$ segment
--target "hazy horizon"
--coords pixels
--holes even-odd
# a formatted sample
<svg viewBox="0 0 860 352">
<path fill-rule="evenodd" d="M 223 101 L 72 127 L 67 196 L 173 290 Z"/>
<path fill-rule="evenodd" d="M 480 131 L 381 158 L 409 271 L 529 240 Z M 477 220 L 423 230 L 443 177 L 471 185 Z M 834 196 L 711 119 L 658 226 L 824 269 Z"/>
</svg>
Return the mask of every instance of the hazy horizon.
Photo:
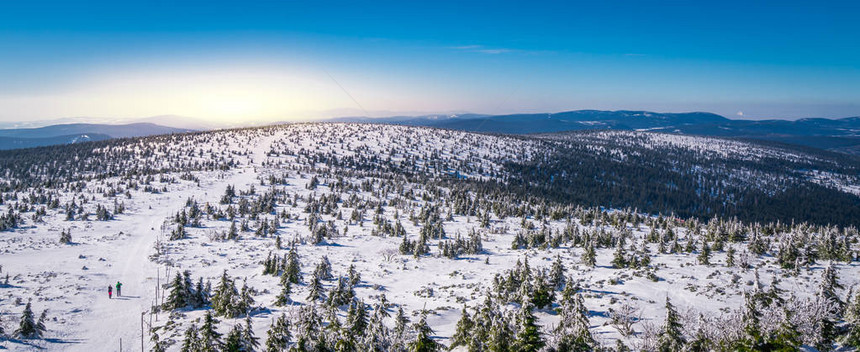
<svg viewBox="0 0 860 352">
<path fill-rule="evenodd" d="M 543 113 L 557 113 L 581 110 L 600 110 L 602 109 L 577 109 L 575 110 L 513 112 L 494 114 L 464 111 L 434 112 L 369 112 L 370 116 L 363 115 L 363 111 L 356 111 L 352 113 L 345 112 L 341 114 L 321 115 L 317 117 L 287 118 L 266 120 L 250 119 L 235 122 L 227 121 L 212 121 L 200 117 L 171 114 L 137 117 L 122 118 L 79 116 L 44 119 L 13 121 L 0 121 L 0 129 L 19 128 L 37 128 L 51 125 L 84 123 L 89 124 L 112 124 L 153 123 L 171 127 L 190 128 L 185 126 L 202 125 L 211 128 L 254 126 L 276 123 L 325 121 L 340 118 L 361 118 L 380 119 L 396 117 L 420 117 L 437 115 L 444 116 L 463 115 L 467 114 L 495 116 Z M 744 116 L 728 116 L 716 114 L 732 120 L 748 120 L 752 121 L 775 120 L 784 120 L 793 121 L 808 118 L 838 119 L 860 117 L 860 116 L 813 116 L 792 118 L 772 117 L 753 118 Z M 653 111 L 638 109 L 603 110 L 604 111 L 645 111 L 657 113 L 714 113 L 709 111 Z M 158 121 L 159 118 L 176 118 L 185 120 L 170 122 Z"/>
</svg>

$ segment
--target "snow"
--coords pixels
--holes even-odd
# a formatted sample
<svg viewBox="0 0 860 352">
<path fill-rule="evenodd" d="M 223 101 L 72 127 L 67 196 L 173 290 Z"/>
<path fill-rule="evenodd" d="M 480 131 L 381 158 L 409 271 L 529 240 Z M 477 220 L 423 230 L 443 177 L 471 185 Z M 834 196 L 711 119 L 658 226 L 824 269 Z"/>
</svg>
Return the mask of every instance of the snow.
<svg viewBox="0 0 860 352">
<path fill-rule="evenodd" d="M 180 179 L 181 173 L 170 173 L 173 182 L 152 182 L 169 190 L 160 194 L 131 189 L 126 212 L 109 221 L 66 221 L 61 209 L 49 211 L 44 223 L 27 222 L 23 228 L 0 235 L 0 266 L 11 275 L 10 287 L 0 287 L 0 322 L 10 331 L 22 308 L 13 298 L 31 299 L 36 313 L 48 308 L 47 340 L 1 342 L 0 346 L 13 350 L 91 351 L 100 350 L 137 350 L 141 343 L 141 317 L 144 325 L 144 347 L 149 349 L 149 327 L 163 327 L 169 314 L 150 312 L 158 294 L 163 299 L 164 285 L 178 270 L 190 270 L 193 277 L 214 280 L 226 269 L 231 277 L 245 278 L 259 293 L 254 300 L 268 309 L 252 316 L 257 336 L 263 338 L 272 318 L 285 311 L 291 317 L 305 300 L 306 286 L 293 287 L 296 305 L 281 308 L 270 305 L 278 291 L 278 277 L 262 275 L 261 261 L 270 253 L 282 256 L 287 250 L 274 250 L 273 239 L 257 237 L 251 232 L 240 233 L 240 241 L 210 241 L 210 235 L 226 231 L 232 222 L 207 219 L 201 228 L 187 228 L 189 239 L 166 241 L 173 215 L 185 208 L 187 198 L 217 206 L 228 185 L 243 192 L 253 185 L 258 195 L 276 187 L 304 199 L 333 193 L 334 178 L 321 176 L 333 168 L 320 161 L 311 163 L 303 151 L 348 157 L 378 157 L 398 162 L 417 159 L 418 173 L 437 175 L 458 172 L 462 177 L 488 179 L 501 170 L 499 162 L 528 158 L 540 144 L 509 137 L 398 126 L 376 126 L 348 124 L 295 124 L 248 131 L 242 130 L 219 131 L 204 135 L 170 136 L 159 142 L 171 147 L 152 155 L 143 155 L 144 140 L 98 151 L 104 155 L 125 151 L 137 154 L 136 166 L 166 167 L 177 158 L 189 163 L 211 160 L 214 155 L 230 155 L 241 165 L 230 170 L 191 172 L 201 182 Z M 602 342 L 623 338 L 608 322 L 608 308 L 626 302 L 641 310 L 642 321 L 633 327 L 641 333 L 647 324 L 661 324 L 666 296 L 677 306 L 718 316 L 743 304 L 743 293 L 752 289 L 753 270 L 725 266 L 725 253 L 715 252 L 710 266 L 698 265 L 694 254 L 656 254 L 656 246 L 649 245 L 659 282 L 635 275 L 633 270 L 611 269 L 612 248 L 599 249 L 595 269 L 580 264 L 582 248 L 510 249 L 522 218 L 492 218 L 492 228 L 509 229 L 500 234 L 481 229 L 475 216 L 457 216 L 443 223 L 449 238 L 476 229 L 482 233 L 484 252 L 454 260 L 439 256 L 433 240 L 430 255 L 419 259 L 397 253 L 401 238 L 373 236 L 372 214 L 366 214 L 362 226 L 322 214 L 340 230 L 348 225 L 349 231 L 323 245 L 299 244 L 305 277 L 322 256 L 330 258 L 336 276 L 354 264 L 363 276 L 356 293 L 367 303 L 377 302 L 381 294 L 413 316 L 423 309 L 433 312 L 427 319 L 442 343 L 453 334 L 461 307 L 479 304 L 495 276 L 527 258 L 533 268 L 549 268 L 555 256 L 561 256 L 570 276 L 585 286 L 585 304 L 592 312 L 592 330 Z M 804 298 L 814 294 L 824 262 L 812 266 L 797 276 L 784 278 L 773 257 L 751 257 L 766 287 L 774 277 L 781 277 L 780 287 Z M 649 146 L 679 145 L 700 150 L 704 155 L 749 155 L 749 146 L 740 142 L 648 133 Z M 303 199 L 294 207 L 278 203 L 277 213 L 285 211 L 292 216 L 277 230 L 284 242 L 309 236 Z M 398 215 L 410 238 L 415 238 L 421 227 L 409 221 L 406 207 L 420 207 L 427 203 L 418 196 L 401 206 L 385 205 L 383 215 L 392 222 Z M 113 204 L 113 199 L 93 191 L 94 187 L 123 182 L 118 176 L 91 182 L 81 194 L 65 191 L 63 201 L 96 197 L 91 203 Z M 858 264 L 837 264 L 845 288 L 860 283 Z M 397 195 L 355 190 L 360 199 L 391 202 Z M 181 327 L 202 316 L 204 310 L 186 311 L 176 318 Z M 556 313 L 541 310 L 538 321 L 547 329 L 558 322 Z M 124 296 L 108 299 L 104 287 L 122 281 Z M 467 165 L 484 171 L 438 169 L 440 159 L 455 165 Z M 71 229 L 73 245 L 60 245 L 56 240 L 61 229 Z M 584 231 L 612 231 L 611 226 L 582 225 L 574 218 L 571 223 Z M 261 185 L 261 180 L 286 174 L 284 185 Z M 636 239 L 646 236 L 650 228 L 626 225 Z M 624 159 L 625 153 L 596 144 L 593 149 Z M 342 174 L 348 182 L 374 181 L 372 176 Z M 404 179 L 402 186 L 421 194 L 425 186 Z M 557 232 L 569 224 L 566 219 L 545 224 Z M 318 175 L 322 184 L 312 191 L 306 187 L 313 175 Z M 163 334 L 162 339 L 181 339 L 182 328 Z M 223 333 L 241 319 L 221 319 Z M 755 150 L 756 158 L 774 154 L 769 149 Z M 166 253 L 156 257 L 155 243 L 165 245 Z M 803 155 L 779 154 L 778 158 L 808 158 Z M 683 238 L 687 230 L 679 224 L 674 230 Z M 345 220 L 353 209 L 340 205 Z"/>
</svg>

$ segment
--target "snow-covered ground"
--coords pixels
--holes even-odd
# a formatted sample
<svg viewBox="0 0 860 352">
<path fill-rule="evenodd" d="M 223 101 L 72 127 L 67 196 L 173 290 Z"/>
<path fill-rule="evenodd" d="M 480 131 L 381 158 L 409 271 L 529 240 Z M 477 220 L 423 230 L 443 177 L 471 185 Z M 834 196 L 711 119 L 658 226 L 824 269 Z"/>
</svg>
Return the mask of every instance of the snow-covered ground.
<svg viewBox="0 0 860 352">
<path fill-rule="evenodd" d="M 666 297 L 689 318 L 703 314 L 714 319 L 730 316 L 744 304 L 744 293 L 774 286 L 803 300 L 817 294 L 821 273 L 829 261 L 819 261 L 794 270 L 781 268 L 774 256 L 778 243 L 769 241 L 766 255 L 749 254 L 749 238 L 723 244 L 736 250 L 734 261 L 747 260 L 749 267 L 726 266 L 727 252 L 716 249 L 706 266 L 697 259 L 705 232 L 732 229 L 732 221 L 691 224 L 675 219 L 643 217 L 638 221 L 619 221 L 612 211 L 588 220 L 573 215 L 592 214 L 587 210 L 565 207 L 561 217 L 505 215 L 483 209 L 479 194 L 434 181 L 444 175 L 470 179 L 502 179 L 500 162 L 528 158 L 540 143 L 508 137 L 395 126 L 300 124 L 285 126 L 170 137 L 151 155 L 147 146 L 130 144 L 99 152 L 107 156 L 128 152 L 138 158 L 134 165 L 154 168 L 226 157 L 236 163 L 232 168 L 186 172 L 167 172 L 146 183 L 157 192 L 143 190 L 141 177 L 116 176 L 88 179 L 84 188 L 59 188 L 60 207 L 49 209 L 39 222 L 26 219 L 18 229 L 0 233 L 0 283 L 9 274 L 8 285 L 0 285 L 0 323 L 11 335 L 24 304 L 31 300 L 34 311 L 48 310 L 45 339 L 11 339 L 0 343 L 0 349 L 77 351 L 138 350 L 151 348 L 150 332 L 154 328 L 170 350 L 178 350 L 186 328 L 205 314 L 206 309 L 185 309 L 173 313 L 155 310 L 169 292 L 168 281 L 183 270 L 216 284 L 223 272 L 253 288 L 256 309 L 251 315 L 256 335 L 264 340 L 271 321 L 282 313 L 294 319 L 301 307 L 310 305 L 307 282 L 320 258 L 327 257 L 337 278 L 354 265 L 362 277 L 355 294 L 368 305 L 378 304 L 384 295 L 393 313 L 400 306 L 414 322 L 423 311 L 439 342 L 449 344 L 463 307 L 476 308 L 493 288 L 494 277 L 527 261 L 533 270 L 549 270 L 559 257 L 570 283 L 579 285 L 590 313 L 591 330 L 598 341 L 611 346 L 618 338 L 635 350 L 642 347 L 648 330 L 663 323 Z M 628 254 L 646 249 L 651 262 L 644 268 L 613 268 L 615 246 L 596 248 L 596 266 L 583 264 L 584 248 L 569 241 L 532 248 L 511 248 L 516 236 L 545 233 L 555 236 L 575 228 L 579 234 L 627 233 Z M 293 286 L 292 304 L 281 308 L 272 304 L 280 290 L 279 277 L 263 274 L 263 261 L 270 255 L 283 258 L 295 242 L 305 283 Z M 416 240 L 425 222 L 417 220 L 422 211 L 438 212 L 447 239 L 429 239 L 429 253 L 422 256 L 400 254 L 402 237 L 380 234 L 381 223 L 402 223 L 408 239 Z M 118 202 L 126 209 L 111 220 L 67 220 L 63 206 L 72 200 L 91 210 L 101 203 L 113 211 Z M 439 242 L 478 232 L 484 251 L 452 259 L 440 255 Z M 186 226 L 187 239 L 168 240 L 178 212 L 189 211 L 189 200 L 212 207 L 200 217 L 200 226 Z M 695 240 L 694 250 L 661 254 L 656 243 L 645 243 L 653 228 L 662 235 L 671 228 L 682 247 Z M 636 308 L 635 335 L 625 337 L 611 323 L 611 312 L 626 304 Z M 858 262 L 835 262 L 844 294 L 860 281 Z M 680 136 L 656 135 L 650 137 L 655 146 L 665 143 L 713 150 L 713 143 Z M 252 204 L 268 192 L 276 193 L 274 212 L 241 214 L 242 200 Z M 850 238 L 848 251 L 855 257 L 857 230 L 808 227 L 811 239 L 828 230 Z M 552 309 L 542 309 L 535 312 L 548 337 L 560 318 Z M 313 244 L 309 221 L 316 216 L 316 225 L 332 228 L 322 243 Z M 246 221 L 250 231 L 240 231 L 237 240 L 212 240 Z M 721 141 L 716 153 L 742 153 L 744 146 Z M 337 197 L 332 209 L 307 211 L 329 195 Z M 225 334 L 244 318 L 220 318 L 219 330 Z M 106 286 L 122 281 L 122 297 L 108 298 Z M 254 232 L 264 223 L 278 220 L 277 228 L 261 237 Z M 215 212 L 239 211 L 234 221 L 216 217 Z M 536 214 L 540 204 L 508 204 Z M 72 232 L 72 244 L 57 242 L 63 229 Z M 221 202 L 229 185 L 237 191 L 229 203 Z M 464 198 L 476 201 L 465 210 L 454 210 Z M 18 202 L 5 198 L 3 213 Z M 275 235 L 280 237 L 284 248 L 275 248 Z M 322 281 L 328 291 L 337 281 Z M 104 191 L 110 187 L 122 190 L 115 195 Z M 504 309 L 515 310 L 517 305 L 509 302 Z"/>
</svg>

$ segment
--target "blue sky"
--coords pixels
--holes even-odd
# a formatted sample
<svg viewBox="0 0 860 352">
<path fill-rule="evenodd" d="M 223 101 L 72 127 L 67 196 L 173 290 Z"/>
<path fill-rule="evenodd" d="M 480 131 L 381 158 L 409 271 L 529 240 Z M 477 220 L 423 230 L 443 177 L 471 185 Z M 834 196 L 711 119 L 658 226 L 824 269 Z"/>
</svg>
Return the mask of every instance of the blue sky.
<svg viewBox="0 0 860 352">
<path fill-rule="evenodd" d="M 637 109 L 657 111 L 710 111 L 736 118 L 846 117 L 860 115 L 860 5 L 851 2 L 727 1 L 708 3 L 669 1 L 542 2 L 472 1 L 447 2 L 211 1 L 3 1 L 0 10 L 0 121 L 52 119 L 75 116 L 127 118 L 174 114 L 224 121 L 276 120 L 344 115 L 380 115 L 460 112 L 497 113 L 600 109 Z"/>
</svg>

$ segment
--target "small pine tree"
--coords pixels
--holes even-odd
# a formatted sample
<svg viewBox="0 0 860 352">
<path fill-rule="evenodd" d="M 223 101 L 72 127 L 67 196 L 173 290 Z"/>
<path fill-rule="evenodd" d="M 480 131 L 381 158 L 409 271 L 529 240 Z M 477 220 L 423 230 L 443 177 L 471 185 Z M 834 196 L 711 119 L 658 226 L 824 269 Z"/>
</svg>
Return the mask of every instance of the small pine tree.
<svg viewBox="0 0 860 352">
<path fill-rule="evenodd" d="M 368 319 L 364 303 L 359 300 L 353 300 L 349 307 L 347 317 L 348 331 L 351 336 L 363 336 L 368 324 Z"/>
<path fill-rule="evenodd" d="M 280 281 L 281 287 L 281 291 L 276 297 L 274 305 L 279 306 L 284 306 L 290 304 L 291 302 L 290 296 L 291 292 L 291 284 L 286 275 L 282 275 Z"/>
<path fill-rule="evenodd" d="M 233 316 L 241 315 L 242 314 L 249 315 L 253 307 L 255 302 L 251 294 L 251 290 L 247 284 L 247 278 L 243 282 L 243 287 L 242 287 L 238 306 L 234 312 Z"/>
<path fill-rule="evenodd" d="M 507 351 L 511 350 L 511 343 L 514 337 L 509 324 L 503 317 L 499 316 L 499 317 L 494 318 L 489 331 L 487 341 L 487 349 L 490 351 Z"/>
<path fill-rule="evenodd" d="M 822 274 L 821 282 L 819 288 L 819 296 L 836 305 L 837 309 L 837 315 L 841 315 L 841 312 L 844 307 L 844 303 L 841 300 L 836 292 L 837 289 L 840 289 L 844 287 L 839 283 L 836 270 L 832 263 L 827 266 Z"/>
<path fill-rule="evenodd" d="M 177 273 L 174 279 L 170 285 L 170 292 L 166 300 L 163 305 L 164 308 L 170 310 L 174 310 L 183 308 L 187 306 L 189 302 L 186 296 L 186 291 L 183 278 L 181 274 Z"/>
<path fill-rule="evenodd" d="M 224 345 L 222 351 L 227 352 L 244 352 L 241 338 L 242 330 L 239 325 L 235 325 L 228 334 L 224 341 Z"/>
<path fill-rule="evenodd" d="M 209 294 L 207 286 L 204 286 L 202 277 L 199 277 L 195 288 L 193 294 L 194 294 L 192 302 L 195 308 L 200 308 L 209 305 Z"/>
<path fill-rule="evenodd" d="M 797 351 L 801 345 L 799 329 L 792 321 L 792 312 L 787 309 L 784 309 L 784 318 L 776 332 L 774 333 L 768 346 L 770 351 Z"/>
<path fill-rule="evenodd" d="M 197 328 L 193 323 L 186 331 L 180 350 L 182 352 L 193 352 L 201 350 L 202 348 Z"/>
<path fill-rule="evenodd" d="M 267 333 L 266 348 L 266 352 L 278 352 L 286 350 L 289 344 L 291 338 L 289 324 L 284 313 L 273 322 Z"/>
<path fill-rule="evenodd" d="M 554 289 L 558 290 L 562 288 L 565 279 L 564 274 L 565 269 L 562 260 L 558 254 L 555 260 L 550 271 L 550 282 Z"/>
<path fill-rule="evenodd" d="M 464 306 L 461 311 L 461 317 L 458 321 L 456 327 L 455 332 L 451 338 L 451 344 L 449 347 L 452 349 L 458 346 L 468 346 L 471 339 L 471 335 L 473 331 L 474 323 L 470 317 L 468 312 L 466 311 L 466 307 Z"/>
<path fill-rule="evenodd" d="M 245 319 L 245 325 L 241 332 L 241 341 L 242 351 L 250 352 L 256 350 L 259 346 L 259 340 L 254 334 L 252 326 L 252 322 L 249 314 Z"/>
<path fill-rule="evenodd" d="M 596 253 L 592 242 L 589 241 L 586 245 L 585 250 L 582 256 L 582 263 L 587 266 L 592 267 L 596 266 Z"/>
<path fill-rule="evenodd" d="M 71 244 L 72 242 L 72 238 L 70 230 L 62 230 L 59 242 L 62 244 Z"/>
<path fill-rule="evenodd" d="M 395 318 L 395 326 L 394 330 L 395 334 L 399 337 L 403 337 L 407 330 L 409 322 L 408 318 L 403 311 L 402 307 L 398 307 L 398 312 Z"/>
<path fill-rule="evenodd" d="M 218 322 L 214 317 L 211 311 L 207 311 L 204 317 L 204 322 L 200 330 L 200 338 L 199 345 L 203 350 L 212 351 L 216 351 L 222 346 L 221 334 L 217 332 L 216 327 Z"/>
<path fill-rule="evenodd" d="M 301 281 L 301 269 L 298 254 L 295 247 L 292 247 L 289 253 L 287 259 L 287 263 L 283 275 L 287 276 L 289 281 L 293 284 L 299 284 Z"/>
<path fill-rule="evenodd" d="M 36 328 L 38 332 L 40 337 L 43 336 L 46 330 L 45 322 L 47 319 L 47 309 L 46 309 L 44 310 L 43 310 L 36 324 Z"/>
<path fill-rule="evenodd" d="M 225 269 L 218 284 L 215 289 L 212 299 L 212 307 L 216 314 L 223 316 L 233 316 L 235 311 L 238 292 L 232 279 L 227 274 Z"/>
<path fill-rule="evenodd" d="M 416 338 L 409 344 L 409 352 L 430 352 L 439 351 L 442 346 L 431 338 L 433 331 L 427 323 L 426 320 L 426 314 L 422 312 L 421 318 L 418 323 L 417 322 L 413 328 L 417 334 Z"/>
<path fill-rule="evenodd" d="M 666 352 L 669 351 L 681 351 L 683 348 L 686 341 L 683 335 L 680 319 L 674 307 L 667 296 L 665 306 L 667 311 L 666 315 L 666 319 L 660 333 L 658 344 L 658 350 Z"/>
<path fill-rule="evenodd" d="M 31 339 L 40 338 L 42 333 L 44 329 L 40 330 L 35 319 L 34 313 L 32 311 L 30 302 L 28 302 L 25 307 L 20 320 L 18 329 L 15 331 L 15 335 L 21 338 L 27 339 Z"/>
<path fill-rule="evenodd" d="M 731 246 L 729 246 L 726 252 L 726 266 L 729 267 L 734 267 L 735 265 L 735 249 Z"/>
<path fill-rule="evenodd" d="M 562 351 L 584 351 L 593 350 L 596 345 L 596 343 L 589 329 L 588 311 L 584 304 L 582 296 L 571 287 L 566 287 L 563 293 L 560 310 L 561 320 L 555 331 L 560 337 L 557 350 Z"/>
<path fill-rule="evenodd" d="M 624 241 L 619 241 L 611 263 L 613 267 L 618 269 L 628 267 L 630 263 L 629 262 L 626 254 L 626 250 L 624 248 Z"/>
<path fill-rule="evenodd" d="M 309 284 L 309 290 L 308 295 L 306 299 L 309 301 L 323 300 L 324 290 L 320 278 L 315 272 L 312 276 L 311 282 Z"/>
<path fill-rule="evenodd" d="M 697 257 L 698 260 L 700 264 L 705 265 L 710 265 L 710 257 L 711 251 L 710 247 L 707 242 L 703 240 L 702 243 L 702 248 Z"/>
<path fill-rule="evenodd" d="M 514 342 L 514 350 L 526 352 L 535 352 L 541 350 L 545 345 L 545 343 L 541 336 L 539 327 L 536 323 L 536 318 L 532 312 L 532 305 L 528 302 L 521 306 L 517 319 L 517 331 L 516 338 Z"/>
<path fill-rule="evenodd" d="M 355 265 L 353 264 L 352 263 L 348 269 L 349 286 L 354 287 L 359 284 L 361 280 L 361 276 L 359 272 L 357 271 Z"/>
<path fill-rule="evenodd" d="M 233 221 L 226 236 L 226 239 L 230 240 L 234 240 L 234 241 L 238 239 L 238 232 L 235 221 Z"/>
</svg>

